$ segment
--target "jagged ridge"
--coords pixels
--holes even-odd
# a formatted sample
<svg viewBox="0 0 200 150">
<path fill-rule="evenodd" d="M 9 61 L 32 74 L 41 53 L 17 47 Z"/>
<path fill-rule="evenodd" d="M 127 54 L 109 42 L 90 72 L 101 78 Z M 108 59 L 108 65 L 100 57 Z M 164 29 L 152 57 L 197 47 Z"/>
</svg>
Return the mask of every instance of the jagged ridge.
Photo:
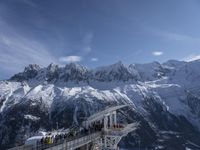
<svg viewBox="0 0 200 150">
<path fill-rule="evenodd" d="M 126 66 L 120 62 L 112 65 L 93 69 L 88 68 L 77 64 L 71 63 L 63 67 L 51 63 L 47 68 L 42 68 L 37 65 L 30 65 L 25 68 L 23 72 L 15 75 L 8 80 L 0 82 L 0 146 L 4 148 L 11 146 L 15 143 L 20 144 L 25 137 L 42 129 L 49 130 L 56 127 L 56 122 L 59 122 L 59 127 L 69 127 L 73 125 L 79 125 L 84 118 L 97 111 L 104 108 L 109 105 L 124 104 L 128 104 L 133 108 L 130 110 L 124 110 L 132 121 L 137 121 L 142 124 L 135 134 L 128 135 L 132 137 L 136 135 L 141 137 L 143 147 L 147 146 L 155 149 L 157 145 L 164 149 L 167 147 L 173 149 L 182 149 L 181 145 L 187 145 L 188 141 L 195 143 L 196 145 L 200 145 L 198 138 L 200 126 L 199 110 L 200 104 L 198 92 L 200 83 L 198 82 L 200 62 L 196 61 L 187 63 L 173 60 L 162 64 L 155 62 L 148 64 L 133 64 Z M 138 147 L 135 138 L 126 138 L 120 145 L 131 147 Z"/>
</svg>

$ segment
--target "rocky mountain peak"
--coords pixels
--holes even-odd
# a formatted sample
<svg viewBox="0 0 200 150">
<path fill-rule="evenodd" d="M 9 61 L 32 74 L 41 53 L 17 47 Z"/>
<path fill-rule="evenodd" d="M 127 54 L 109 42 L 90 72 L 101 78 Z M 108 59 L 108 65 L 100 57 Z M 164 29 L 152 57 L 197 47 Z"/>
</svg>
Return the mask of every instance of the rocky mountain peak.
<svg viewBox="0 0 200 150">
<path fill-rule="evenodd" d="M 35 64 L 31 64 L 26 67 L 25 68 L 23 72 L 21 73 L 15 74 L 12 78 L 11 76 L 11 80 L 22 81 L 31 79 L 37 76 L 39 70 L 41 69 L 39 65 Z"/>
<path fill-rule="evenodd" d="M 175 68 L 179 68 L 187 63 L 187 62 L 175 60 L 169 60 L 166 62 L 162 64 L 164 65 Z"/>
<path fill-rule="evenodd" d="M 98 68 L 93 72 L 95 72 L 94 75 L 95 73 L 95 78 L 100 81 L 126 81 L 135 79 L 135 76 L 129 71 L 128 67 L 127 67 L 120 61 L 116 63 L 108 66 Z"/>
<path fill-rule="evenodd" d="M 172 61 L 162 64 L 156 62 L 145 64 L 132 64 L 127 67 L 123 63 L 119 62 L 111 65 L 90 70 L 85 67 L 78 64 L 71 63 L 63 67 L 53 64 L 41 69 L 38 65 L 29 65 L 24 71 L 13 76 L 11 79 L 15 81 L 0 81 L 0 147 L 4 149 L 17 143 L 21 144 L 28 135 L 32 134 L 41 129 L 50 130 L 56 127 L 56 122 L 59 122 L 59 128 L 68 128 L 72 126 L 75 121 L 80 125 L 84 118 L 108 106 L 122 104 L 130 105 L 131 109 L 123 110 L 119 119 L 124 115 L 128 116 L 127 121 L 140 122 L 140 126 L 134 134 L 130 134 L 124 141 L 124 145 L 133 149 L 135 141 L 135 133 L 141 140 L 141 147 L 149 146 L 150 148 L 155 149 L 159 146 L 172 150 L 185 148 L 179 146 L 188 145 L 188 141 L 198 146 L 200 137 L 200 118 L 200 112 L 199 79 L 200 73 L 199 69 L 200 65 L 199 61 L 189 62 Z M 173 64 L 175 69 L 171 69 Z M 169 69 L 172 72 L 168 73 Z"/>
<path fill-rule="evenodd" d="M 47 65 L 47 70 L 51 72 L 56 72 L 54 71 L 58 70 L 59 66 L 53 63 L 51 63 L 48 67 Z"/>
<path fill-rule="evenodd" d="M 36 71 L 40 70 L 40 66 L 36 64 L 30 64 L 26 67 L 25 67 L 24 71 L 25 73 L 31 71 Z"/>
<path fill-rule="evenodd" d="M 71 71 L 69 72 L 74 71 L 83 72 L 87 72 L 88 70 L 88 68 L 79 64 L 75 63 L 68 63 L 70 64 L 66 64 L 65 67 L 65 72 Z"/>
</svg>

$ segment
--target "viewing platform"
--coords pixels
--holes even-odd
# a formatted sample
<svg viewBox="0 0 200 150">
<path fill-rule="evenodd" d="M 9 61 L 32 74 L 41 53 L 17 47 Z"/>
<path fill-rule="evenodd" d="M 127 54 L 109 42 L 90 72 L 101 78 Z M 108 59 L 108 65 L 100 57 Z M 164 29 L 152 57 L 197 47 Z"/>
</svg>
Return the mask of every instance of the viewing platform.
<svg viewBox="0 0 200 150">
<path fill-rule="evenodd" d="M 52 134 L 46 135 L 39 137 L 37 136 L 29 138 L 25 143 L 25 145 L 20 146 L 9 149 L 10 150 L 73 150 L 77 149 L 82 150 L 114 150 L 118 149 L 118 143 L 120 142 L 121 138 L 125 136 L 129 133 L 137 129 L 138 123 L 125 124 L 121 124 L 117 123 L 117 110 L 118 110 L 128 106 L 126 105 L 121 105 L 119 106 L 111 107 L 107 109 L 97 113 L 91 116 L 85 120 L 82 124 L 84 131 L 79 133 L 75 135 L 65 134 L 58 134 L 56 135 Z M 33 141 L 32 143 L 29 141 Z"/>
</svg>

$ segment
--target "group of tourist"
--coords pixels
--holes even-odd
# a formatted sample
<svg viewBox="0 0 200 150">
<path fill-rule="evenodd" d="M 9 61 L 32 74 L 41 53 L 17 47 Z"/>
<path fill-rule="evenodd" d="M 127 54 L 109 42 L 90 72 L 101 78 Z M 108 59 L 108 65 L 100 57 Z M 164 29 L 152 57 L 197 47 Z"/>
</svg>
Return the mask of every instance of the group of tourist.
<svg viewBox="0 0 200 150">
<path fill-rule="evenodd" d="M 99 122 L 94 122 L 93 124 L 89 126 L 88 131 L 92 132 L 101 131 L 103 127 L 103 123 Z"/>
<path fill-rule="evenodd" d="M 103 124 L 97 123 L 93 123 L 88 129 L 84 129 L 86 128 L 79 130 L 71 130 L 71 131 L 67 133 L 63 133 L 55 134 L 50 133 L 43 137 L 38 141 L 37 140 L 37 145 L 39 146 L 43 145 L 47 145 L 63 143 L 64 141 L 69 140 L 76 136 L 83 136 L 97 131 L 101 131 L 102 127 L 103 129 Z"/>
<path fill-rule="evenodd" d="M 73 139 L 76 135 L 76 137 L 79 136 L 84 136 L 89 134 L 95 132 L 101 131 L 103 127 L 103 123 L 99 122 L 95 122 L 89 126 L 87 130 L 86 128 L 79 130 L 71 130 L 71 131 L 67 133 L 63 133 L 55 134 L 50 133 L 43 137 L 42 137 L 40 141 L 37 141 L 37 145 L 40 146 L 42 146 L 54 144 L 58 144 L 62 143 L 67 140 Z M 122 128 L 122 126 L 120 125 L 113 125 L 113 128 Z"/>
<path fill-rule="evenodd" d="M 113 125 L 113 128 L 123 128 L 124 126 L 120 124 L 115 124 L 117 125 Z"/>
<path fill-rule="evenodd" d="M 37 142 L 37 147 L 43 147 L 53 144 L 57 145 L 56 144 L 62 143 L 66 140 L 74 137 L 75 135 L 76 137 L 76 133 L 75 131 L 71 131 L 68 133 L 64 133 L 54 134 L 50 133 L 43 137 L 39 140 Z"/>
<path fill-rule="evenodd" d="M 58 143 L 64 140 L 65 138 L 66 140 L 67 134 L 60 134 L 58 135 L 54 135 L 50 136 L 50 135 L 44 137 L 40 140 L 40 144 L 47 144 Z"/>
</svg>

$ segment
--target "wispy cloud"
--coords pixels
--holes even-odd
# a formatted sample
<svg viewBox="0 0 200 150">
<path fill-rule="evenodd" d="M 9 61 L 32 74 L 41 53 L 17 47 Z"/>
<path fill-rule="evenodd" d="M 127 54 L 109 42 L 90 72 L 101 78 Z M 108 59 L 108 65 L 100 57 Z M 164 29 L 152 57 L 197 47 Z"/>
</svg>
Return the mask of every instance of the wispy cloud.
<svg viewBox="0 0 200 150">
<path fill-rule="evenodd" d="M 157 35 L 163 38 L 170 40 L 178 41 L 182 42 L 193 43 L 198 43 L 200 42 L 200 38 L 199 37 L 189 36 L 191 35 L 182 34 L 174 32 L 162 31 L 154 30 L 156 34 Z"/>
<path fill-rule="evenodd" d="M 152 55 L 156 56 L 160 56 L 164 54 L 163 53 L 162 51 L 154 51 L 153 50 Z"/>
<path fill-rule="evenodd" d="M 98 58 L 91 58 L 91 61 L 95 62 L 99 60 Z"/>
<path fill-rule="evenodd" d="M 83 38 L 83 43 L 86 44 L 90 44 L 92 42 L 94 35 L 92 32 L 89 32 L 85 34 Z"/>
<path fill-rule="evenodd" d="M 61 62 L 68 62 L 66 63 L 73 62 L 79 62 L 83 59 L 82 58 L 81 56 L 66 56 L 64 57 L 60 57 L 59 60 Z"/>
<path fill-rule="evenodd" d="M 190 55 L 182 60 L 189 62 L 197 60 L 200 60 L 200 54 L 195 54 L 197 55 L 194 54 Z"/>
<path fill-rule="evenodd" d="M 85 33 L 82 40 L 82 48 L 84 51 L 84 52 L 88 53 L 92 51 L 92 43 L 94 36 L 95 35 L 91 32 L 87 32 L 89 33 Z"/>
<path fill-rule="evenodd" d="M 12 69 L 16 70 L 20 67 L 18 66 L 23 66 L 32 63 L 36 63 L 40 65 L 46 65 L 52 62 L 55 62 L 56 60 L 48 51 L 44 45 L 42 45 L 36 41 L 31 41 L 22 37 L 18 36 L 8 37 L 10 36 L 2 35 L 1 33 L 0 38 L 0 50 L 1 54 L 0 56 L 1 68 L 5 68 L 5 66 L 10 66 L 9 69 Z"/>
<path fill-rule="evenodd" d="M 31 7 L 37 8 L 36 7 L 38 6 L 31 0 L 18 0 L 18 2 L 23 3 Z"/>
<path fill-rule="evenodd" d="M 91 46 L 87 46 L 82 49 L 87 53 L 91 52 L 92 49 Z"/>
<path fill-rule="evenodd" d="M 193 38 L 188 36 L 176 33 L 170 32 L 159 32 L 159 36 L 160 35 L 165 38 L 172 40 L 180 41 L 189 40 L 193 39 Z"/>
<path fill-rule="evenodd" d="M 0 70 L 2 70 L 8 74 L 12 74 L 22 70 L 25 66 L 29 64 L 34 63 L 45 66 L 52 62 L 56 63 L 57 62 L 53 55 L 49 52 L 48 47 L 37 41 L 28 37 L 24 37 L 23 35 L 16 31 L 12 28 L 4 21 L 0 18 Z"/>
</svg>

